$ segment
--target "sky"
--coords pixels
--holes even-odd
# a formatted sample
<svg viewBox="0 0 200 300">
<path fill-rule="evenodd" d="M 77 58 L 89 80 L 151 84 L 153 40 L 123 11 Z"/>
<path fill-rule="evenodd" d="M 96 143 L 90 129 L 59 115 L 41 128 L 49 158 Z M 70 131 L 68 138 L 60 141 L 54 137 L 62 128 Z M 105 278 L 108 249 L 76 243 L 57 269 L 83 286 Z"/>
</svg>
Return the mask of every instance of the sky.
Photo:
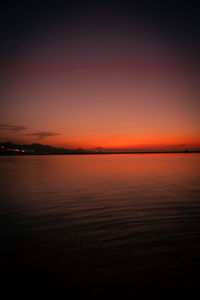
<svg viewBox="0 0 200 300">
<path fill-rule="evenodd" d="M 200 70 L 199 58 L 200 48 L 199 34 L 200 24 L 197 7 L 191 2 L 186 4 L 165 2 L 160 3 L 136 1 L 131 5 L 123 1 L 108 2 L 99 1 L 91 3 L 84 1 L 72 1 L 40 3 L 32 2 L 27 3 L 15 1 L 3 4 L 1 11 L 0 62 L 0 142 L 10 141 L 23 144 L 38 143 L 67 148 L 83 148 L 92 149 L 98 147 L 115 150 L 167 150 L 200 149 L 200 84 L 199 80 Z"/>
</svg>

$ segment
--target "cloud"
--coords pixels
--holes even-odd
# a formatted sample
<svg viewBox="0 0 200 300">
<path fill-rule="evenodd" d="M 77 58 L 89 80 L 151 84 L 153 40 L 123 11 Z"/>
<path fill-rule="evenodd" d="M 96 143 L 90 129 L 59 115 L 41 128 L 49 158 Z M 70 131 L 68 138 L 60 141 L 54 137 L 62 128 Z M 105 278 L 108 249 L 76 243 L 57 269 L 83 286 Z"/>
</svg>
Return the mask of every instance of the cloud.
<svg viewBox="0 0 200 300">
<path fill-rule="evenodd" d="M 19 125 L 14 125 L 8 124 L 2 123 L 4 124 L 0 124 L 0 130 L 6 130 L 12 132 L 19 132 L 21 136 L 22 135 L 29 136 L 33 136 L 37 139 L 43 139 L 47 137 L 56 136 L 61 134 L 59 133 L 52 132 L 46 131 L 38 131 L 31 133 L 20 133 L 20 132 L 25 130 L 28 129 L 27 127 Z"/>
<path fill-rule="evenodd" d="M 131 60 L 127 62 L 125 61 L 109 63 L 101 64 L 103 63 L 95 64 L 90 63 L 84 64 L 56 64 L 48 63 L 40 61 L 26 60 L 12 61 L 8 62 L 2 66 L 0 66 L 0 76 L 3 76 L 7 74 L 14 73 L 33 75 L 57 74 L 78 73 L 83 74 L 87 73 L 100 72 L 119 72 L 123 71 L 138 74 L 138 72 L 143 73 L 150 73 L 170 72 L 187 72 L 192 70 L 196 68 L 196 64 L 192 60 L 189 65 L 189 63 L 183 63 L 177 62 L 172 64 L 168 61 L 151 61 L 147 58 L 146 60 L 140 59 Z M 11 45 L 15 45 L 15 42 L 12 42 Z"/>
<path fill-rule="evenodd" d="M 61 134 L 59 133 L 49 132 L 43 131 L 39 131 L 37 132 L 36 132 L 28 134 L 26 135 L 34 136 L 38 139 L 43 139 L 47 137 L 56 136 Z"/>
<path fill-rule="evenodd" d="M 27 127 L 18 125 L 3 124 L 0 124 L 0 129 L 12 131 L 22 131 L 26 129 L 27 129 Z"/>
<path fill-rule="evenodd" d="M 181 147 L 179 148 L 185 147 L 185 144 L 177 144 L 179 145 L 175 144 L 177 145 L 172 145 L 168 146 L 171 148 L 178 147 L 178 148 Z"/>
</svg>

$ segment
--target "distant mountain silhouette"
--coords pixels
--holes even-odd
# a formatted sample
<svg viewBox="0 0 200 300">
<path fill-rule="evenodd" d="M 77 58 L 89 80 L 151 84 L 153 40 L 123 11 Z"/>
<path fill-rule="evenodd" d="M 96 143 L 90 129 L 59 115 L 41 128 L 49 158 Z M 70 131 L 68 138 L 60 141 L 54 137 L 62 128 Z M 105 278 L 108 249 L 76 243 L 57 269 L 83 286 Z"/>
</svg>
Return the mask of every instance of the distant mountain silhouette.
<svg viewBox="0 0 200 300">
<path fill-rule="evenodd" d="M 49 145 L 43 145 L 38 143 L 30 144 L 17 144 L 10 142 L 6 142 L 4 143 L 0 143 L 0 153 L 3 154 L 10 154 L 14 153 L 27 154 L 62 154 L 81 153 L 90 153 L 90 151 L 87 151 L 81 148 L 77 149 L 71 149 L 59 148 L 53 147 Z"/>
</svg>

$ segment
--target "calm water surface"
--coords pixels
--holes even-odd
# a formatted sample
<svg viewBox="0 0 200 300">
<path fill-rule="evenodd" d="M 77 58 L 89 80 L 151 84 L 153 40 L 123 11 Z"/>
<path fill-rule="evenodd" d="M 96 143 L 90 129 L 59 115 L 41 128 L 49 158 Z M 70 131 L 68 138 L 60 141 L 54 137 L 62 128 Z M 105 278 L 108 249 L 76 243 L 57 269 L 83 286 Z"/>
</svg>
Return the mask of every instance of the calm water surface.
<svg viewBox="0 0 200 300">
<path fill-rule="evenodd" d="M 1 267 L 6 283 L 16 283 L 20 292 L 20 282 L 34 288 L 45 287 L 47 291 L 57 290 L 90 292 L 94 297 L 111 294 L 115 291 L 124 295 L 148 299 L 152 295 L 162 299 L 183 294 L 192 292 L 198 284 L 198 277 L 200 269 L 200 154 L 155 154 L 131 155 L 98 155 L 12 156 L 0 157 L 0 221 Z"/>
</svg>

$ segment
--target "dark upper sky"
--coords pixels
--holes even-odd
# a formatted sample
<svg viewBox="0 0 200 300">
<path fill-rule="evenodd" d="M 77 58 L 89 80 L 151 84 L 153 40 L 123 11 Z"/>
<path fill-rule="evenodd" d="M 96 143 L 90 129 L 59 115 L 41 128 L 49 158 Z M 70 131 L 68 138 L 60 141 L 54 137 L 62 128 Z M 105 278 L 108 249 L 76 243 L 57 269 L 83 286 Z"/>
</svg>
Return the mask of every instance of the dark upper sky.
<svg viewBox="0 0 200 300">
<path fill-rule="evenodd" d="M 33 37 L 35 33 L 39 31 L 44 27 L 51 26 L 52 23 L 60 23 L 69 31 L 73 31 L 75 26 L 79 26 L 79 24 L 88 24 L 88 26 L 96 26 L 107 27 L 109 22 L 111 27 L 126 23 L 131 31 L 136 26 L 145 26 L 145 24 L 150 24 L 159 30 L 163 34 L 165 34 L 180 43 L 183 43 L 185 48 L 198 54 L 199 45 L 200 22 L 198 5 L 191 1 L 172 1 L 172 4 L 168 1 L 130 1 L 131 3 L 124 1 L 91 1 L 90 3 L 86 1 L 9 1 L 5 1 L 1 6 L 0 14 L 1 32 L 1 43 L 22 43 Z M 9 58 L 9 52 L 5 55 Z M 5 50 L 1 48 L 1 53 Z"/>
</svg>

